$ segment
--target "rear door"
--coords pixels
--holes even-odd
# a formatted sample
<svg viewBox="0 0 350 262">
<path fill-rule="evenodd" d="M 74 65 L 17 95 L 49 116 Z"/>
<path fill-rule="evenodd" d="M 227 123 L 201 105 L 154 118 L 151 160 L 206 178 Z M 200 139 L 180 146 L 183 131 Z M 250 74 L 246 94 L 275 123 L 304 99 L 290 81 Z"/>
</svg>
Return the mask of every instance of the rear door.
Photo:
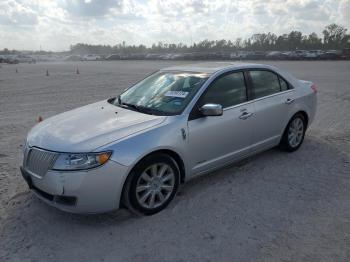
<svg viewBox="0 0 350 262">
<path fill-rule="evenodd" d="M 259 69 L 251 69 L 249 72 L 250 81 L 255 110 L 254 125 L 255 125 L 253 139 L 254 147 L 258 149 L 267 148 L 278 143 L 289 120 L 291 108 L 294 101 L 294 91 L 291 85 L 279 75 L 272 71 Z"/>
<path fill-rule="evenodd" d="M 252 117 L 254 113 L 254 108 L 251 102 L 248 103 L 245 76 L 243 72 L 231 72 L 220 76 L 211 84 L 199 100 L 192 112 L 188 121 L 189 141 L 188 147 L 193 174 L 197 174 L 225 164 L 248 153 L 252 140 Z M 209 116 L 205 117 L 200 114 L 198 109 L 203 105 L 208 103 L 221 104 L 224 110 L 222 116 Z"/>
</svg>

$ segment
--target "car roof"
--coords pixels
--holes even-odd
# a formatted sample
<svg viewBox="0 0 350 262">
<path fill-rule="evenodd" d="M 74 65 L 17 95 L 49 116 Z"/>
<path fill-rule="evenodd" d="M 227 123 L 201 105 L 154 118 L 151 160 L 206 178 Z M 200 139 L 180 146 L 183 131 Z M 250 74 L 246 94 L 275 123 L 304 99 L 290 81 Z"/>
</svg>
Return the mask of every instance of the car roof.
<svg viewBox="0 0 350 262">
<path fill-rule="evenodd" d="M 253 68 L 259 68 L 276 69 L 272 67 L 267 65 L 251 63 L 229 62 L 203 62 L 201 63 L 189 64 L 171 67 L 161 69 L 161 71 L 182 71 L 191 72 L 206 73 L 211 74 L 221 70 L 228 69 L 232 69 L 232 70 L 236 69 Z"/>
</svg>

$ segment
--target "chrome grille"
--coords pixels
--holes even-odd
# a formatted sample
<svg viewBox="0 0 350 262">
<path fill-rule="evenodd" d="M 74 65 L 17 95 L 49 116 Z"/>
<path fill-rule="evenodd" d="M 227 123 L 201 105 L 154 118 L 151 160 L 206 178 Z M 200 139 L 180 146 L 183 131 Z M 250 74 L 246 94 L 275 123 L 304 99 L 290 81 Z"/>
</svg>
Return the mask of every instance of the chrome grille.
<svg viewBox="0 0 350 262">
<path fill-rule="evenodd" d="M 35 148 L 30 148 L 27 154 L 26 152 L 24 161 L 26 169 L 35 175 L 40 176 L 38 177 L 43 177 L 47 172 L 53 165 L 58 156 L 58 154 L 53 152 L 43 150 Z"/>
</svg>

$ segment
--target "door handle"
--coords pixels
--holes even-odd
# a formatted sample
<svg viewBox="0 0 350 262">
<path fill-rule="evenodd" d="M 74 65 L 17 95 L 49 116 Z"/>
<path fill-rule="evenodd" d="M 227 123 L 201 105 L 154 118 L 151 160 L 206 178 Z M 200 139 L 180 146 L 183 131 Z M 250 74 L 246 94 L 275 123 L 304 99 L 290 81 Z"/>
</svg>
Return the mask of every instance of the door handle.
<svg viewBox="0 0 350 262">
<path fill-rule="evenodd" d="M 285 102 L 285 104 L 290 104 L 294 102 L 294 99 L 288 98 Z"/>
<path fill-rule="evenodd" d="M 246 112 L 244 112 L 239 116 L 239 120 L 240 119 L 244 120 L 247 119 L 253 115 L 253 113 L 249 113 L 245 111 Z"/>
</svg>

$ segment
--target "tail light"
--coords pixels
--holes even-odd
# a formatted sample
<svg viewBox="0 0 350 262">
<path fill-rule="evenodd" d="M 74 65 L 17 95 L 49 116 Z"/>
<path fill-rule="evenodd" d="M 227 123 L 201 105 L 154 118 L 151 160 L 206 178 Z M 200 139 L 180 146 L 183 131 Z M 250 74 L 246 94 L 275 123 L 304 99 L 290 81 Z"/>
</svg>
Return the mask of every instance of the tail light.
<svg viewBox="0 0 350 262">
<path fill-rule="evenodd" d="M 310 88 L 312 89 L 314 93 L 317 93 L 317 88 L 315 84 L 312 84 Z"/>
</svg>

